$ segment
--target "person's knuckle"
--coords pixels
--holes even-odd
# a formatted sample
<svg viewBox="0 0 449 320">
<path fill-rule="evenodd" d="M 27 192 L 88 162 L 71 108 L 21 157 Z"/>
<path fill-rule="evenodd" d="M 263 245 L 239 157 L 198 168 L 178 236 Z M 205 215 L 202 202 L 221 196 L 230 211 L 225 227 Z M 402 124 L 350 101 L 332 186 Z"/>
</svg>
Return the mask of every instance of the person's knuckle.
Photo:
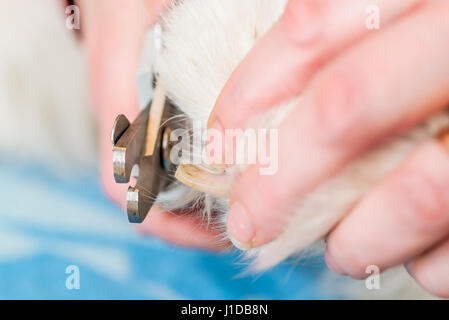
<svg viewBox="0 0 449 320">
<path fill-rule="evenodd" d="M 416 228 L 421 230 L 434 229 L 449 222 L 449 207 L 446 193 L 442 189 L 442 185 L 438 176 L 431 174 L 425 170 L 421 170 L 411 167 L 405 170 L 403 178 L 399 180 L 399 187 L 402 201 L 408 204 L 409 209 L 404 211 L 400 218 L 404 219 L 404 223 L 411 224 Z"/>
<path fill-rule="evenodd" d="M 315 92 L 316 108 L 317 136 L 334 143 L 346 143 L 350 140 L 361 138 L 362 112 L 361 105 L 358 101 L 360 83 L 355 86 L 353 77 L 345 72 L 333 71 L 320 81 Z"/>
</svg>

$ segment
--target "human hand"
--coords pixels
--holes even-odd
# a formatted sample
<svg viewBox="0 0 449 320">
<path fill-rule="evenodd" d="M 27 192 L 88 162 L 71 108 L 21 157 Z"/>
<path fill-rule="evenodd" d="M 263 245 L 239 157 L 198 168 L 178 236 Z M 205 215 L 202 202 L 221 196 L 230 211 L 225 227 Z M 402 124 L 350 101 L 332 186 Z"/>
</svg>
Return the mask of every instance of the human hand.
<svg viewBox="0 0 449 320">
<path fill-rule="evenodd" d="M 112 148 L 110 140 L 111 129 L 117 114 L 124 114 L 130 119 L 134 119 L 139 112 L 136 83 L 136 74 L 140 60 L 144 37 L 149 28 L 155 23 L 164 5 L 165 0 L 135 0 L 131 1 L 115 0 L 77 0 L 82 17 L 82 35 L 86 46 L 88 60 L 92 101 L 98 122 L 100 142 L 100 171 L 102 185 L 109 198 L 124 208 L 127 185 L 116 184 L 113 178 L 112 161 Z M 172 243 L 205 248 L 215 248 L 216 239 L 213 234 L 200 227 L 198 221 L 187 218 L 180 218 L 154 207 L 143 224 L 137 226 L 138 230 L 158 236 Z"/>
<path fill-rule="evenodd" d="M 300 94 L 301 101 L 279 127 L 278 172 L 273 176 L 259 175 L 259 165 L 250 166 L 234 187 L 228 219 L 228 232 L 235 241 L 246 247 L 258 247 L 272 240 L 282 231 L 286 213 L 296 200 L 328 179 L 349 162 L 380 141 L 415 125 L 449 104 L 449 2 L 442 0 L 403 0 L 399 1 L 373 0 L 290 0 L 284 15 L 258 43 L 231 76 L 220 96 L 209 121 L 209 129 L 245 128 L 249 118 Z M 364 278 L 367 265 L 377 265 L 382 270 L 408 261 L 411 273 L 422 286 L 433 294 L 449 298 L 449 157 L 438 142 L 430 141 L 420 146 L 395 172 L 367 195 L 330 234 L 327 241 L 326 260 L 331 270 L 357 278 Z M 370 31 L 365 26 L 365 8 L 376 3 L 380 9 L 382 25 L 380 30 Z"/>
</svg>

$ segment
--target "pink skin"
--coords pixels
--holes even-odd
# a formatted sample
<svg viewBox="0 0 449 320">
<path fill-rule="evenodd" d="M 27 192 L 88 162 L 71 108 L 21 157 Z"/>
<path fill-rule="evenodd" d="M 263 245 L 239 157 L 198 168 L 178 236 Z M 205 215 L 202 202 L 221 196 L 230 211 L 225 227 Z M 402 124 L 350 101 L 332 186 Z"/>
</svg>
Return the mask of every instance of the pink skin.
<svg viewBox="0 0 449 320">
<path fill-rule="evenodd" d="M 383 139 L 417 123 L 449 103 L 449 42 L 449 3 L 445 0 L 376 0 L 290 0 L 285 14 L 255 47 L 235 71 L 222 92 L 209 122 L 211 128 L 244 128 L 251 115 L 262 112 L 288 98 L 302 93 L 304 101 L 280 127 L 280 147 L 279 170 L 275 176 L 259 176 L 257 166 L 250 167 L 234 188 L 228 222 L 228 231 L 235 240 L 247 247 L 257 247 L 273 239 L 282 231 L 286 209 L 299 197 L 327 179 L 349 161 Z M 384 269 L 406 262 L 409 271 L 426 290 L 443 297 L 449 297 L 449 209 L 449 159 L 440 146 L 434 142 L 428 142 L 418 148 L 400 168 L 371 192 L 329 235 L 326 259 L 330 268 L 339 273 L 358 278 L 365 277 L 365 264 L 375 264 Z M 123 204 L 125 189 L 113 183 L 111 171 L 110 127 L 117 113 L 124 113 L 131 118 L 137 114 L 137 101 L 134 77 L 144 32 L 154 21 L 163 6 L 162 1 L 136 0 L 125 3 L 121 0 L 79 0 L 83 17 L 83 31 L 89 58 L 93 104 L 99 118 L 102 179 L 107 194 L 118 203 Z M 178 244 L 214 249 L 215 237 L 190 220 L 155 211 L 139 229 Z M 365 27 L 365 7 L 377 3 L 380 7 L 381 29 L 369 32 Z"/>
<path fill-rule="evenodd" d="M 374 1 L 291 0 L 283 17 L 258 43 L 229 79 L 217 102 L 209 122 L 211 128 L 244 128 L 251 115 L 264 111 L 300 93 L 303 99 L 279 128 L 279 170 L 274 176 L 261 176 L 257 165 L 249 167 L 234 187 L 228 221 L 228 232 L 242 248 L 258 247 L 274 239 L 282 230 L 287 210 L 298 198 L 329 178 L 346 164 L 381 140 L 407 129 L 448 105 L 449 101 L 449 39 L 449 3 L 443 0 L 421 1 L 378 1 L 382 23 L 379 31 L 367 31 L 363 20 L 366 16 L 364 8 Z M 440 145 L 432 140 L 417 149 L 402 166 L 364 198 L 329 235 L 326 259 L 330 268 L 338 273 L 358 278 L 366 277 L 365 269 L 369 265 L 378 265 L 382 270 L 403 263 L 408 263 L 409 271 L 426 290 L 443 297 L 449 297 L 449 239 L 449 157 Z M 303 33 L 305 23 L 307 33 Z"/>
<path fill-rule="evenodd" d="M 138 113 L 137 91 L 135 81 L 135 76 L 140 59 L 141 50 L 145 33 L 156 20 L 164 5 L 164 0 L 134 0 L 130 1 L 116 0 L 78 0 L 82 17 L 82 35 L 87 52 L 90 75 L 91 98 L 98 121 L 99 133 L 101 180 L 106 194 L 112 200 L 124 208 L 127 185 L 117 185 L 113 180 L 112 169 L 112 149 L 110 141 L 110 134 L 113 122 L 116 116 L 122 113 L 131 119 L 135 118 Z M 172 243 L 214 250 L 221 248 L 217 245 L 217 238 L 205 228 L 200 227 L 200 223 L 191 219 L 178 217 L 154 207 L 144 224 L 137 226 L 138 231 L 160 237 Z"/>
</svg>

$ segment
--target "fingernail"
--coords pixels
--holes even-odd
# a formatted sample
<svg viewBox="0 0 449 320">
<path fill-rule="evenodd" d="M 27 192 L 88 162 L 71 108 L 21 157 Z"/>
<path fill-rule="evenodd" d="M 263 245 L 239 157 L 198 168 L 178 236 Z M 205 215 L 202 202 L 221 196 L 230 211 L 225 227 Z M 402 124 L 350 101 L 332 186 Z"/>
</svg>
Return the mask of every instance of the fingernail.
<svg viewBox="0 0 449 320">
<path fill-rule="evenodd" d="M 206 149 L 206 153 L 209 161 L 215 164 L 223 164 L 223 152 L 224 148 L 223 143 L 224 131 L 220 123 L 215 120 L 211 124 L 207 131 Z"/>
<path fill-rule="evenodd" d="M 330 270 L 337 274 L 342 275 L 347 275 L 347 274 L 340 266 L 336 261 L 336 260 L 334 257 L 326 247 L 325 254 L 325 260 Z"/>
<path fill-rule="evenodd" d="M 254 236 L 254 230 L 247 212 L 243 205 L 236 201 L 231 207 L 228 216 L 228 234 L 232 243 L 240 250 L 249 250 L 252 246 L 252 240 Z"/>
</svg>

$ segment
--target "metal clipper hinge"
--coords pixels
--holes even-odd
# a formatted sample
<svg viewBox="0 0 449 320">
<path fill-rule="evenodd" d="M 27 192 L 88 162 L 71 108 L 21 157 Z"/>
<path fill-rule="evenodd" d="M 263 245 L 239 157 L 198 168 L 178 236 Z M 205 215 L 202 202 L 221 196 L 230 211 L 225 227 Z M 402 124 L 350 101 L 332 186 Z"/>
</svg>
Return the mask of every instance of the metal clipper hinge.
<svg viewBox="0 0 449 320">
<path fill-rule="evenodd" d="M 157 197 L 159 193 L 167 187 L 172 179 L 170 177 L 176 169 L 168 157 L 171 145 L 167 140 L 173 124 L 170 119 L 179 112 L 165 97 L 163 93 L 156 87 L 155 95 L 149 106 L 142 111 L 133 124 L 123 115 L 119 115 L 114 122 L 111 139 L 113 147 L 113 170 L 115 181 L 119 183 L 129 183 L 133 168 L 138 167 L 137 181 L 135 186 L 129 186 L 126 197 L 126 203 L 128 218 L 131 223 L 139 223 L 143 222 Z"/>
</svg>

